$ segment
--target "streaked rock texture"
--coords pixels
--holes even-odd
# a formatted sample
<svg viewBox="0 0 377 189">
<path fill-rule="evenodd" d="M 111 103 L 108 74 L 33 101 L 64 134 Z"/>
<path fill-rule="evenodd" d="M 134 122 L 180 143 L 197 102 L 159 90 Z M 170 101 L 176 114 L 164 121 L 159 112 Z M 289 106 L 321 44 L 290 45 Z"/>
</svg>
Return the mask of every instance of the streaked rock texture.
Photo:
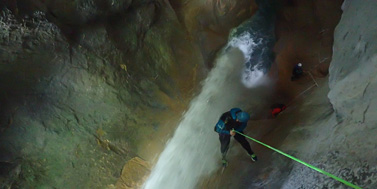
<svg viewBox="0 0 377 189">
<path fill-rule="evenodd" d="M 346 1 L 343 6 L 344 12 L 341 20 L 335 31 L 335 39 L 333 60 L 330 67 L 330 89 L 329 98 L 340 120 L 345 120 L 368 125 L 373 125 L 377 122 L 376 111 L 377 101 L 376 97 L 377 83 L 376 77 L 377 69 L 377 44 L 376 40 L 377 22 L 376 18 L 377 12 L 372 9 L 377 6 L 377 2 L 368 0 L 362 3 L 357 3 L 353 1 Z"/>
<path fill-rule="evenodd" d="M 75 0 L 71 1 L 59 0 L 5 0 L 0 2 L 0 168 L 0 188 L 14 187 L 23 188 L 104 188 L 116 183 L 121 174 L 121 169 L 126 161 L 137 156 L 150 160 L 161 150 L 166 142 L 200 81 L 206 75 L 206 67 L 209 54 L 216 52 L 226 41 L 229 29 L 252 14 L 250 0 L 237 3 L 230 1 L 220 2 L 222 14 L 240 14 L 236 17 L 212 17 L 213 9 L 204 10 L 208 4 L 217 5 L 218 1 L 207 1 L 202 5 L 200 14 L 191 14 L 183 21 L 178 9 L 166 0 L 144 0 L 140 1 L 124 0 Z M 205 38 L 215 38 L 221 42 L 211 46 L 210 53 L 206 53 L 202 50 L 203 44 L 212 45 L 210 41 L 204 41 L 189 31 L 187 22 L 192 21 L 198 31 L 207 30 L 207 23 L 196 24 L 208 16 L 211 23 L 219 22 L 222 27 L 212 28 Z M 238 13 L 239 8 L 245 9 L 244 13 Z M 222 33 L 221 37 L 216 36 L 217 31 Z"/>
<path fill-rule="evenodd" d="M 128 159 L 135 156 L 150 156 L 154 154 L 139 154 L 140 143 L 165 127 L 164 121 L 169 114 L 169 121 L 178 119 L 187 98 L 201 76 L 203 63 L 197 46 L 188 40 L 171 7 L 161 2 L 148 2 L 132 4 L 120 14 L 112 10 L 97 11 L 95 4 L 83 4 L 85 11 L 79 10 L 81 3 L 73 4 L 57 2 L 37 11 L 28 9 L 33 14 L 28 14 L 19 7 L 12 12 L 5 8 L 1 11 L 0 24 L 0 61 L 1 95 L 0 93 L 1 121 L 0 134 L 1 164 L 17 173 L 17 177 L 11 176 L 11 181 L 1 183 L 2 187 L 15 187 L 102 188 L 110 184 L 114 184 L 120 175 L 121 168 Z M 155 142 L 162 146 L 167 135 L 163 135 Z M 87 20 L 95 19 L 95 24 Z M 6 171 L 1 176 L 7 177 Z"/>
</svg>

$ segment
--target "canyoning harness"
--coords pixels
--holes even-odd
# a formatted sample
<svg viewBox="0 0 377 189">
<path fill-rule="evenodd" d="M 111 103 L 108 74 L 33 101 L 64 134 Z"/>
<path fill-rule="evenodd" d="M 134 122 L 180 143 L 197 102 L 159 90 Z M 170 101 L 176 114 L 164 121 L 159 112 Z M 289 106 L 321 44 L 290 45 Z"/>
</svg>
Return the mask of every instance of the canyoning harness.
<svg viewBox="0 0 377 189">
<path fill-rule="evenodd" d="M 349 182 L 338 177 L 334 175 L 316 167 L 301 160 L 297 158 L 283 152 L 279 150 L 261 142 L 242 133 L 237 131 L 238 130 L 232 130 L 232 131 L 245 137 L 266 147 L 276 152 L 293 160 L 306 166 L 310 168 L 334 179 L 346 185 L 355 189 L 362 189 L 362 188 Z"/>
<path fill-rule="evenodd" d="M 230 131 L 233 129 L 235 129 L 237 131 L 242 132 L 245 128 L 247 126 L 247 122 L 237 122 L 237 114 L 241 112 L 242 112 L 242 110 L 238 108 L 234 108 L 229 111 L 222 114 L 222 115 L 217 123 L 214 128 L 214 131 L 220 134 L 226 134 L 230 135 Z"/>
</svg>

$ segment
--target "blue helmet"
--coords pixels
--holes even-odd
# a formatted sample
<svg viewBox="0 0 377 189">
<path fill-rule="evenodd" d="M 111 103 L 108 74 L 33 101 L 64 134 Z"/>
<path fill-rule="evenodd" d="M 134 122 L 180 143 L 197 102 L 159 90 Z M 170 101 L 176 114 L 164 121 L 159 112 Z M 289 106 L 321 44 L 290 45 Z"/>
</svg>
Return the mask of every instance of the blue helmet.
<svg viewBox="0 0 377 189">
<path fill-rule="evenodd" d="M 242 112 L 244 111 L 240 112 L 236 114 L 237 118 L 240 122 L 246 122 L 250 119 L 250 115 L 246 112 Z"/>
</svg>

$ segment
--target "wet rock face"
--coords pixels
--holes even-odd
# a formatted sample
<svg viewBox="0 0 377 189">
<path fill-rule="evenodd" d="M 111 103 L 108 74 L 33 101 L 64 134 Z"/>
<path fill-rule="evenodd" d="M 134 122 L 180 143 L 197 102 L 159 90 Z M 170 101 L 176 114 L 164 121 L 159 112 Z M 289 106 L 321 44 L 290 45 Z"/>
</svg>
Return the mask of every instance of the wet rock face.
<svg viewBox="0 0 377 189">
<path fill-rule="evenodd" d="M 255 13 L 257 6 L 254 0 L 248 1 L 217 0 L 170 0 L 172 6 L 176 12 L 179 19 L 184 25 L 194 40 L 198 43 L 205 62 L 208 66 L 212 67 L 212 60 L 214 59 L 217 52 L 227 41 L 228 35 L 231 29 L 235 27 Z"/>
<path fill-rule="evenodd" d="M 377 47 L 375 34 L 377 29 L 375 16 L 376 18 L 377 14 L 372 8 L 377 5 L 375 1 L 367 1 L 362 3 L 358 3 L 351 1 L 346 1 L 343 6 L 343 14 L 342 19 L 335 31 L 335 40 L 333 61 L 330 67 L 330 90 L 329 97 L 340 119 L 349 119 L 357 123 L 363 123 L 370 124 L 376 122 L 375 110 L 377 105 L 375 96 L 376 82 L 375 75 L 376 71 L 377 59 L 376 49 Z"/>
<path fill-rule="evenodd" d="M 123 129 L 127 118 L 125 115 L 131 115 L 131 107 L 126 105 L 119 97 L 126 95 L 128 86 L 121 86 L 119 80 L 125 79 L 119 67 L 108 59 L 82 47 L 72 48 L 55 25 L 47 21 L 41 12 L 24 21 L 17 21 L 9 11 L 3 11 L 2 16 L 2 25 L 0 35 L 2 52 L 1 56 L 1 86 L 2 92 L 0 97 L 1 109 L 1 162 L 20 166 L 20 170 L 14 180 L 5 183 L 2 187 L 48 187 L 52 186 L 81 187 L 103 186 L 116 180 L 124 159 L 130 156 L 132 150 L 130 141 L 113 132 Z M 96 140 L 108 140 L 111 146 L 116 148 L 106 148 L 98 144 Z M 104 41 L 105 36 L 103 31 L 97 31 L 96 40 Z M 94 178 L 96 174 L 108 176 L 93 182 L 86 181 Z M 95 131 L 103 127 L 106 134 L 100 135 Z"/>
<path fill-rule="evenodd" d="M 377 104 L 376 97 L 377 82 L 376 78 L 377 64 L 376 44 L 377 39 L 376 34 L 377 28 L 376 11 L 372 8 L 377 6 L 377 1 L 371 1 L 356 2 L 346 0 L 342 7 L 344 12 L 335 32 L 334 55 L 330 67 L 330 76 L 329 81 L 330 91 L 328 95 L 335 111 L 336 119 L 339 124 L 337 131 L 339 134 L 336 138 L 337 141 L 341 140 L 344 145 L 337 145 L 338 149 L 342 147 L 348 149 L 350 154 L 346 159 L 347 168 L 351 167 L 355 167 L 353 171 L 347 171 L 346 177 L 354 179 L 354 183 L 358 184 L 364 188 L 377 188 L 377 183 L 376 168 L 377 163 L 376 158 L 376 147 L 375 142 L 376 134 L 375 130 L 377 121 L 376 116 L 376 108 Z"/>
<path fill-rule="evenodd" d="M 74 40 L 78 40 L 77 36 L 80 32 L 78 28 L 72 28 L 72 26 L 85 26 L 90 27 L 94 25 L 103 24 L 103 22 L 109 22 L 108 18 L 118 20 L 122 20 L 122 15 L 126 14 L 130 14 L 141 19 L 144 24 L 161 18 L 161 9 L 171 9 L 168 11 L 163 11 L 173 17 L 177 17 L 184 28 L 186 28 L 189 35 L 184 37 L 190 40 L 194 40 L 196 44 L 198 44 L 205 63 L 210 66 L 216 53 L 226 42 L 231 28 L 235 27 L 255 13 L 257 7 L 254 0 L 250 1 L 212 0 L 169 0 L 160 0 L 156 1 L 146 0 L 141 1 L 123 0 L 75 0 L 68 3 L 63 0 L 25 0 L 21 1 L 9 0 L 4 0 L 0 6 L 6 6 L 21 15 L 27 13 L 31 13 L 36 10 L 43 10 L 49 18 L 59 24 L 62 31 Z M 139 27 L 141 24 L 134 24 L 127 19 L 127 24 Z M 146 15 L 140 14 L 138 12 L 146 13 Z M 162 20 L 166 23 L 170 20 Z"/>
<path fill-rule="evenodd" d="M 93 0 L 77 0 L 68 2 L 63 0 L 23 1 L 5 0 L 0 2 L 0 114 L 0 173 L 1 187 L 16 187 L 101 188 L 114 185 L 121 174 L 121 168 L 127 160 L 139 154 L 141 141 L 153 140 L 153 136 L 158 136 L 156 141 L 162 145 L 167 135 L 159 130 L 164 129 L 164 120 L 178 120 L 181 112 L 204 73 L 203 69 L 205 60 L 225 43 L 229 29 L 244 18 L 251 14 L 249 1 L 242 2 L 224 1 L 190 2 L 190 7 L 180 6 L 169 1 Z M 203 44 L 213 44 L 208 51 L 202 51 Z M 197 5 L 201 5 L 201 11 L 190 12 Z M 208 3 L 217 8 L 206 10 Z M 213 37 L 220 42 L 214 43 Z M 210 16 L 216 10 L 215 17 Z M 237 13 L 237 17 L 228 17 Z M 182 2 L 177 4 L 188 5 Z"/>
<path fill-rule="evenodd" d="M 162 2 L 143 2 L 126 6 L 127 2 L 117 8 L 101 11 L 95 7 L 82 10 L 73 9 L 69 3 L 62 5 L 63 2 L 41 1 L 41 6 L 31 6 L 25 13 L 18 2 L 12 8 L 14 12 L 2 8 L 0 18 L 0 76 L 1 82 L 0 107 L 0 148 L 1 180 L 1 187 L 38 187 L 79 188 L 103 188 L 111 184 L 115 184 L 121 173 L 121 168 L 128 159 L 135 156 L 138 151 L 138 143 L 153 135 L 159 128 L 163 120 L 160 114 L 173 114 L 181 110 L 173 102 L 179 98 L 183 102 L 198 80 L 202 63 L 199 52 L 194 44 L 188 41 L 171 8 Z"/>
</svg>

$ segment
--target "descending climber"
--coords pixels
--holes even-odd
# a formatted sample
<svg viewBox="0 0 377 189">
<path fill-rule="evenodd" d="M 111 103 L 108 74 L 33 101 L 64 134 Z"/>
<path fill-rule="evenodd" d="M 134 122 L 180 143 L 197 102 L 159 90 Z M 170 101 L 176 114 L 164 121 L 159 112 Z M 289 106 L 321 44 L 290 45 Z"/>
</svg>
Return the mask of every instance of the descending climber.
<svg viewBox="0 0 377 189">
<path fill-rule="evenodd" d="M 302 63 L 297 63 L 299 64 L 296 64 L 294 68 L 293 68 L 291 80 L 292 81 L 299 79 L 303 74 L 304 72 L 302 67 Z"/>
<path fill-rule="evenodd" d="M 216 125 L 215 127 L 215 131 L 220 134 L 219 135 L 219 139 L 221 144 L 221 150 L 222 156 L 223 166 L 227 166 L 227 161 L 225 158 L 227 152 L 229 148 L 230 140 L 231 136 L 235 136 L 234 137 L 242 146 L 247 152 L 250 157 L 252 161 L 257 161 L 257 157 L 252 150 L 249 143 L 247 141 L 244 136 L 241 135 L 231 130 L 239 131 L 237 132 L 243 133 L 243 131 L 247 125 L 247 121 L 250 119 L 250 115 L 246 112 L 245 112 L 238 108 L 234 108 L 229 111 L 224 113 L 223 113 Z"/>
</svg>

